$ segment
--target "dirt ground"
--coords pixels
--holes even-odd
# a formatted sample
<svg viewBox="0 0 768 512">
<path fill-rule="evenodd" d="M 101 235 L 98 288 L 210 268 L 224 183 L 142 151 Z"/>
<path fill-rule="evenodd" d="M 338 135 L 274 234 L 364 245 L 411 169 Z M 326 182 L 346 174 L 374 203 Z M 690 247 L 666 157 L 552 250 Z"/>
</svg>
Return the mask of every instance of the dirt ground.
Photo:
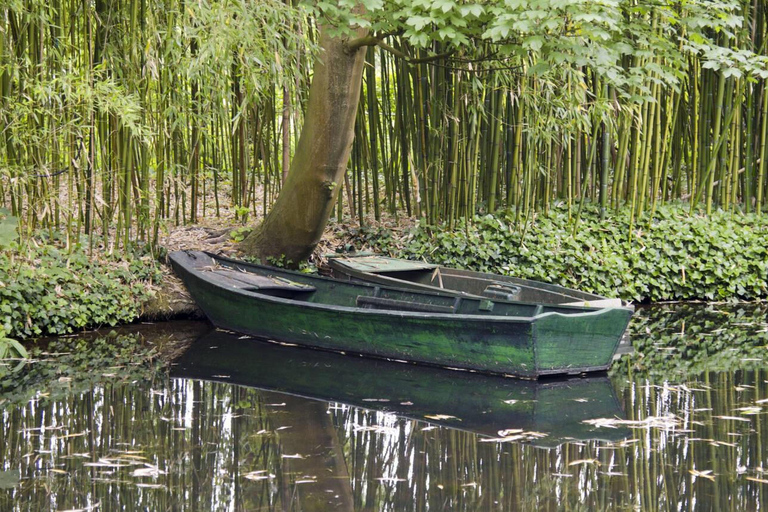
<svg viewBox="0 0 768 512">
<path fill-rule="evenodd" d="M 205 219 L 197 224 L 173 228 L 161 238 L 160 245 L 169 252 L 180 250 L 200 250 L 236 258 L 242 256 L 238 249 L 238 243 L 233 237 L 233 232 L 242 229 L 248 229 L 231 217 Z M 163 270 L 163 280 L 155 289 L 155 297 L 145 305 L 143 320 L 163 320 L 175 318 L 202 318 L 203 314 L 197 307 L 180 280 L 173 273 L 169 265 L 164 265 Z M 330 222 L 326 229 L 323 238 L 310 258 L 309 263 L 318 268 L 324 267 L 326 259 L 324 255 L 333 252 L 348 241 L 350 228 L 356 228 L 360 225 L 355 221 L 343 223 Z"/>
</svg>

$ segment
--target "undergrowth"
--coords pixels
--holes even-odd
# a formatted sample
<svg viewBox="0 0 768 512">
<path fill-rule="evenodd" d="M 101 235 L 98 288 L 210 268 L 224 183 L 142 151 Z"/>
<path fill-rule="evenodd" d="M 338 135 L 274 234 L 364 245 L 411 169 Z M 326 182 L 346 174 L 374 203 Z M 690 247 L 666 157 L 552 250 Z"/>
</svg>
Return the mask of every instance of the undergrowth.
<svg viewBox="0 0 768 512">
<path fill-rule="evenodd" d="M 159 281 L 161 274 L 153 258 L 139 250 L 119 255 L 100 254 L 92 258 L 84 247 L 75 245 L 66 250 L 56 235 L 41 234 L 21 245 L 15 241 L 0 249 L 0 337 L 22 339 L 46 335 L 61 335 L 85 328 L 131 322 L 140 316 L 142 305 L 153 293 L 149 284 Z"/>
<path fill-rule="evenodd" d="M 516 219 L 513 211 L 475 217 L 471 224 L 460 224 L 454 232 L 432 227 L 418 226 L 402 231 L 382 227 L 364 228 L 353 234 L 353 243 L 401 258 L 422 259 L 447 266 L 485 271 L 550 282 L 608 296 L 617 296 L 637 302 L 652 302 L 676 300 L 754 300 L 768 297 L 768 216 L 717 211 L 708 216 L 688 214 L 688 205 L 667 205 L 659 207 L 654 217 L 635 220 L 631 227 L 629 209 L 611 213 L 607 219 L 600 220 L 597 207 L 585 204 L 578 224 L 574 220 L 576 210 L 569 211 L 565 206 L 554 207 L 547 215 Z"/>
</svg>

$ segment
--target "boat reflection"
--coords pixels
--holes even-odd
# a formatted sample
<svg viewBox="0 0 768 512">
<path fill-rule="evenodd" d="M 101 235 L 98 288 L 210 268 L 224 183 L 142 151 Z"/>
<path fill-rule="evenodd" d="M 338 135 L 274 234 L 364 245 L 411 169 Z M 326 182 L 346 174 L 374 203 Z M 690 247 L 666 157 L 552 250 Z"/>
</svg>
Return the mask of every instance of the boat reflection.
<svg viewBox="0 0 768 512">
<path fill-rule="evenodd" d="M 174 364 L 172 376 L 230 383 L 384 412 L 441 426 L 475 433 L 492 438 L 507 437 L 514 431 L 526 433 L 522 438 L 538 446 L 555 446 L 569 440 L 593 439 L 615 441 L 630 436 L 627 429 L 597 429 L 583 421 L 596 418 L 625 418 L 609 378 L 605 376 L 551 380 L 528 381 L 420 366 L 411 364 L 349 356 L 264 342 L 221 331 L 212 331 L 195 342 Z"/>
</svg>

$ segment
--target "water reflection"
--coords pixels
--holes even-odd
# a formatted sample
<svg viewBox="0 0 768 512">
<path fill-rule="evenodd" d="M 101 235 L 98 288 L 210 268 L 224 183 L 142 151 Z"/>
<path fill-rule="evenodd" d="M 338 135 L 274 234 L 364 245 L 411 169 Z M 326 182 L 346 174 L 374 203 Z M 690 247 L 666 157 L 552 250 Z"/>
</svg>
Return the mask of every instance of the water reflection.
<svg viewBox="0 0 768 512">
<path fill-rule="evenodd" d="M 568 400 L 554 400 L 560 407 L 543 415 L 524 397 L 547 395 L 537 390 L 511 392 L 504 380 L 493 386 L 470 374 L 455 374 L 458 387 L 435 404 L 427 399 L 455 379 L 437 376 L 410 378 L 406 366 L 400 376 L 374 364 L 350 381 L 339 366 L 329 365 L 326 377 L 315 379 L 344 385 L 344 396 L 322 397 L 303 356 L 279 356 L 281 347 L 257 360 L 233 345 L 228 352 L 237 356 L 238 365 L 217 367 L 229 355 L 211 338 L 198 346 L 204 355 L 185 354 L 172 378 L 149 366 L 133 365 L 125 376 L 100 366 L 83 385 L 58 381 L 62 374 L 35 380 L 36 392 L 24 395 L 18 388 L 0 397 L 2 432 L 0 439 L 0 510 L 253 510 L 646 510 L 760 510 L 768 484 L 768 426 L 764 420 L 768 404 L 768 373 L 764 366 L 766 310 L 716 310 L 687 317 L 685 339 L 678 336 L 683 318 L 668 310 L 642 311 L 633 337 L 639 352 L 623 360 L 603 383 L 618 399 L 619 407 L 607 407 L 611 400 L 594 403 L 598 414 L 581 416 L 576 423 L 588 436 L 546 448 L 526 442 L 484 442 L 493 432 L 481 430 L 493 424 L 552 433 L 557 427 L 543 426 L 540 419 L 566 416 Z M 703 350 L 742 369 L 701 373 L 688 355 L 697 339 L 707 344 Z M 482 417 L 496 418 L 498 393 L 504 392 L 516 417 L 483 423 Z M 476 404 L 454 415 L 463 420 L 433 418 L 453 405 L 464 406 Z M 717 340 L 733 340 L 738 350 L 710 352 Z M 668 375 L 643 366 L 647 360 L 666 362 Z M 68 385 L 72 390 L 47 396 L 48 390 Z M 330 399 L 326 403 L 279 391 Z M 232 383 L 236 381 L 272 391 Z M 518 404 L 531 408 L 514 411 Z"/>
<path fill-rule="evenodd" d="M 513 435 L 538 445 L 551 446 L 569 439 L 597 439 L 618 440 L 629 433 L 622 429 L 596 429 L 583 421 L 598 417 L 624 417 L 612 385 L 604 374 L 589 378 L 531 381 L 501 378 L 468 372 L 456 371 L 357 357 L 347 357 L 332 353 L 257 342 L 247 337 L 214 331 L 201 338 L 173 365 L 172 376 L 222 381 L 387 412 L 433 424 L 495 437 L 502 431 L 522 431 Z"/>
</svg>

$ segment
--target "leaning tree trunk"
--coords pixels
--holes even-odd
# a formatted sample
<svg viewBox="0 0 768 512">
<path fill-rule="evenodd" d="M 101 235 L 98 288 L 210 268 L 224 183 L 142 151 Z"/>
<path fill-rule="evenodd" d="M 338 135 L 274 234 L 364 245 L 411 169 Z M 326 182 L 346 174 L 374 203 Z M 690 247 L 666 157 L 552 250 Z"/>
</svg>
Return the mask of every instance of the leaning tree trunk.
<svg viewBox="0 0 768 512">
<path fill-rule="evenodd" d="M 291 265 L 296 265 L 307 258 L 320 240 L 337 198 L 349 158 L 354 135 L 354 126 L 362 82 L 365 49 L 350 50 L 344 40 L 328 36 L 321 27 L 320 40 L 321 51 L 315 64 L 304 123 L 288 176 L 274 206 L 262 223 L 241 243 L 241 250 L 264 261 L 269 258 Z"/>
</svg>

